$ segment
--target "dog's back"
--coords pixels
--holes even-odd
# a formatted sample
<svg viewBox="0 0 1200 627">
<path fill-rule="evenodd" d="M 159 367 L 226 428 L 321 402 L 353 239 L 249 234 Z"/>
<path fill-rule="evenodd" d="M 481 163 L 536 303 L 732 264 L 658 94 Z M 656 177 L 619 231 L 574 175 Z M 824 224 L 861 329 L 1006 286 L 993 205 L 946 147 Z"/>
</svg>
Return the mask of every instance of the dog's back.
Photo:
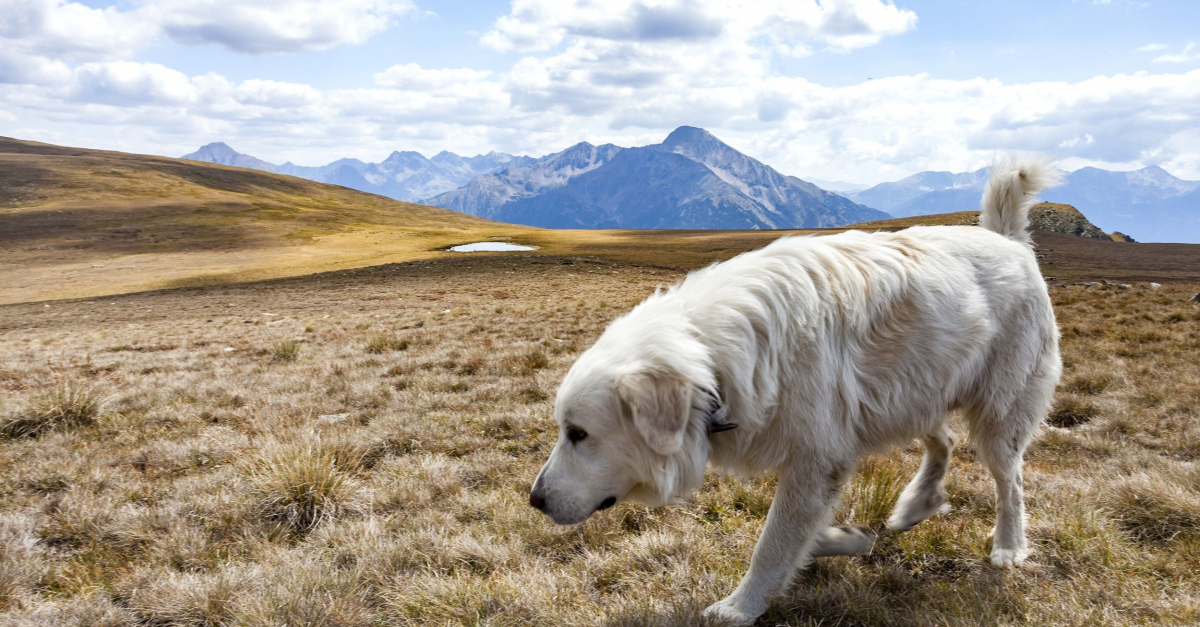
<svg viewBox="0 0 1200 627">
<path fill-rule="evenodd" d="M 748 472 L 773 465 L 788 453 L 785 443 L 833 437 L 834 421 L 854 428 L 834 439 L 852 439 L 864 452 L 925 434 L 941 423 L 946 408 L 967 407 L 970 416 L 1006 414 L 1018 395 L 1033 393 L 1038 404 L 1049 397 L 1060 371 L 1055 320 L 1027 231 L 1028 212 L 1037 193 L 1054 179 L 1054 171 L 1042 161 L 1012 162 L 995 168 L 985 196 L 980 227 L 916 227 L 893 233 L 848 232 L 832 236 L 782 238 L 771 245 L 691 275 L 671 296 L 690 302 L 691 317 L 715 352 L 721 355 L 718 377 L 729 382 L 731 410 L 745 429 L 714 449 L 713 462 Z M 980 421 L 973 433 L 993 432 L 1003 420 Z M 808 416 L 800 422 L 788 418 L 797 412 Z"/>
</svg>

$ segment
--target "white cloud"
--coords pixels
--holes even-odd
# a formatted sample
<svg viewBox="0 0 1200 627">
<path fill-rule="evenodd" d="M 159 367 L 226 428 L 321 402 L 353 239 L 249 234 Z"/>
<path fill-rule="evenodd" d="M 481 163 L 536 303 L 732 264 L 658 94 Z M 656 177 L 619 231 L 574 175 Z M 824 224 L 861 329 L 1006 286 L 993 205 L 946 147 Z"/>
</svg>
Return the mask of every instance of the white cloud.
<svg viewBox="0 0 1200 627">
<path fill-rule="evenodd" d="M 359 44 L 392 26 L 397 18 L 415 11 L 415 6 L 409 0 L 340 0 L 336 2 L 321 0 L 276 0 L 272 2 L 230 2 L 226 0 L 147 0 L 139 12 L 175 41 L 186 44 L 216 44 L 237 52 L 255 54 L 327 49 L 338 45 Z"/>
<path fill-rule="evenodd" d="M 836 50 L 845 51 L 877 44 L 884 36 L 899 35 L 916 27 L 917 15 L 912 11 L 898 8 L 891 1 L 871 0 L 825 0 L 819 3 L 811 1 L 805 2 L 788 1 L 767 3 L 770 7 L 767 17 L 756 26 L 784 41 L 805 40 L 823 41 Z M 739 11 L 735 9 L 728 16 L 734 15 Z"/>
<path fill-rule="evenodd" d="M 510 13 L 499 18 L 480 40 L 484 45 L 500 51 L 518 50 L 535 51 L 552 49 L 565 41 L 598 40 L 649 43 L 663 41 L 703 41 L 726 37 L 747 41 L 756 37 L 769 37 L 789 47 L 808 42 L 821 42 L 841 51 L 873 45 L 885 36 L 903 33 L 915 27 L 918 18 L 914 12 L 896 7 L 890 0 L 613 0 L 601 3 L 584 0 L 513 0 Z"/>
<path fill-rule="evenodd" d="M 99 9 L 66 0 L 6 0 L 0 4 L 0 49 L 27 59 L 60 62 L 128 60 L 134 53 L 165 37 L 189 45 L 209 44 L 222 46 L 236 52 L 255 54 L 325 49 L 344 44 L 358 44 L 393 25 L 398 18 L 416 11 L 410 0 L 341 0 L 335 3 L 318 0 L 274 0 L 270 2 L 229 2 L 222 0 L 142 0 L 125 8 L 111 7 Z"/>
<path fill-rule="evenodd" d="M 600 3 L 583 0 L 514 0 L 510 14 L 499 18 L 492 29 L 482 36 L 481 43 L 498 50 L 545 50 L 557 45 L 569 36 L 624 41 L 652 41 L 709 39 L 721 33 L 723 26 L 702 0 L 616 0 Z"/>
<path fill-rule="evenodd" d="M 308 85 L 275 81 L 271 80 L 251 79 L 238 84 L 233 90 L 232 95 L 235 100 L 243 105 L 261 107 L 277 110 L 282 109 L 297 109 L 319 104 L 323 97 L 320 91 Z"/>
<path fill-rule="evenodd" d="M 1092 144 L 1095 140 L 1092 134 L 1086 133 L 1081 137 L 1075 137 L 1061 141 L 1058 146 L 1061 149 L 1066 149 L 1073 148 L 1082 144 L 1085 145 Z"/>
<path fill-rule="evenodd" d="M 114 128 L 129 123 L 148 133 L 220 132 L 263 137 L 287 137 L 302 134 L 319 143 L 324 138 L 334 138 L 343 143 L 388 136 L 395 126 L 439 124 L 441 129 L 479 125 L 510 125 L 533 116 L 512 110 L 509 96 L 498 81 L 487 80 L 489 72 L 470 70 L 427 70 L 413 64 L 394 67 L 380 75 L 381 87 L 361 89 L 319 90 L 309 85 L 258 79 L 235 82 L 214 73 L 190 76 L 158 64 L 127 61 L 89 62 L 74 69 L 63 83 L 49 86 L 23 85 L 0 90 L 0 108 L 19 110 L 27 118 L 39 117 L 62 123 L 98 124 Z M 484 134 L 482 127 L 472 132 Z"/>
<path fill-rule="evenodd" d="M 393 66 L 373 76 L 377 86 L 391 87 L 414 91 L 440 89 L 445 87 L 462 86 L 470 86 L 486 79 L 492 72 L 467 68 L 451 69 L 425 69 L 414 63 Z"/>
<path fill-rule="evenodd" d="M 111 57 L 92 58 L 97 47 L 89 44 L 68 59 L 41 56 L 46 28 L 0 26 L 0 53 L 0 127 L 70 129 L 68 142 L 159 153 L 182 154 L 207 141 L 224 140 L 264 159 L 315 164 L 346 156 L 377 160 L 396 148 L 473 153 L 494 150 L 543 155 L 582 140 L 637 145 L 657 141 L 678 124 L 704 126 L 740 149 L 789 174 L 865 182 L 893 179 L 924 169 L 961 170 L 983 166 L 998 149 L 1049 151 L 1078 164 L 1176 163 L 1182 175 L 1200 176 L 1200 72 L 1102 76 L 1083 81 L 1012 84 L 986 79 L 944 80 L 925 75 L 888 77 L 853 85 L 829 86 L 777 73 L 772 64 L 779 55 L 846 51 L 913 28 L 916 16 L 888 2 L 765 1 L 754 5 L 715 0 L 669 1 L 595 5 L 519 0 L 484 38 L 495 47 L 532 50 L 507 69 L 431 68 L 404 62 L 375 73 L 372 84 L 356 89 L 320 89 L 310 85 L 262 79 L 235 81 L 217 74 L 188 75 L 170 68 L 126 59 L 130 46 L 103 33 L 116 18 L 94 8 L 80 12 L 100 24 L 94 41 L 109 41 Z M 263 27 L 291 34 L 275 39 L 300 48 L 368 36 L 376 22 L 366 18 L 352 29 L 337 21 L 317 35 L 313 21 L 280 21 Z M 154 6 L 203 11 L 214 5 L 192 0 L 156 0 Z M 270 7 L 309 7 L 306 2 L 280 0 Z M 247 17 L 232 15 L 223 38 Z M 131 14 L 152 5 L 147 3 L 128 9 Z"/>
<path fill-rule="evenodd" d="M 53 84 L 60 83 L 69 79 L 71 75 L 71 68 L 63 62 L 21 52 L 14 47 L 0 46 L 0 84 Z"/>
<path fill-rule="evenodd" d="M 157 34 L 157 28 L 132 12 L 123 12 L 113 7 L 97 9 L 64 0 L 7 0 L 0 4 L 0 46 L 31 55 L 50 57 L 60 61 L 95 60 L 128 57 L 137 49 L 150 43 Z"/>
<path fill-rule="evenodd" d="M 606 116 L 611 129 L 628 133 L 631 128 L 660 128 L 674 124 L 718 125 L 739 117 L 778 122 L 793 107 L 777 93 L 758 93 L 771 74 L 772 56 L 807 56 L 816 45 L 837 53 L 872 44 L 884 37 L 914 28 L 917 15 L 884 0 L 618 0 L 602 3 L 579 0 L 514 0 L 509 14 L 501 17 L 480 42 L 498 50 L 546 51 L 521 58 L 503 80 L 515 109 L 529 112 L 554 111 L 566 116 Z"/>
<path fill-rule="evenodd" d="M 81 102 L 122 106 L 148 104 L 167 106 L 185 105 L 195 100 L 196 96 L 195 88 L 187 75 L 161 65 L 123 61 L 103 63 L 88 63 L 76 68 L 72 99 Z"/>
<path fill-rule="evenodd" d="M 1179 53 L 1161 55 L 1155 58 L 1153 62 L 1160 63 L 1184 63 L 1196 60 L 1200 60 L 1200 52 L 1193 53 L 1192 51 L 1196 48 L 1197 44 L 1193 43 L 1189 43 Z"/>
<path fill-rule="evenodd" d="M 112 8 L 98 9 L 63 0 L 6 0 L 0 3 L 0 83 L 52 85 L 63 83 L 71 79 L 71 62 L 122 59 L 129 58 L 139 48 L 149 44 L 156 36 L 155 28 L 129 13 Z"/>
<path fill-rule="evenodd" d="M 1163 50 L 1169 47 L 1165 44 L 1157 43 L 1151 43 L 1145 45 L 1138 48 L 1137 51 L 1142 52 L 1153 52 Z"/>
<path fill-rule="evenodd" d="M 411 64 L 394 66 L 378 74 L 374 88 L 321 90 L 308 85 L 265 80 L 234 82 L 214 74 L 188 76 L 160 65 L 122 61 L 85 64 L 73 71 L 68 85 L 0 90 L 0 109 L 16 114 L 25 126 L 38 117 L 62 124 L 94 124 L 115 135 L 146 137 L 152 153 L 180 143 L 179 155 L 215 138 L 233 142 L 260 157 L 312 164 L 344 156 L 379 159 L 398 146 L 426 151 L 549 153 L 581 140 L 634 145 L 656 141 L 680 123 L 701 126 L 786 173 L 856 180 L 885 180 L 926 169 L 960 170 L 985 165 L 996 150 L 1046 151 L 1085 164 L 1175 163 L 1186 169 L 1200 162 L 1196 120 L 1200 118 L 1200 69 L 1184 74 L 1115 75 L 1076 82 L 1008 84 L 995 80 L 941 80 L 924 75 L 883 78 L 854 85 L 831 87 L 792 77 L 716 71 L 704 82 L 695 78 L 702 68 L 681 67 L 680 76 L 697 82 L 682 90 L 675 76 L 643 82 L 628 79 L 643 65 L 653 66 L 657 58 L 632 57 L 632 67 L 609 67 L 621 80 L 595 82 L 596 69 L 570 54 L 574 47 L 547 59 L 524 58 L 506 75 L 464 68 L 430 69 Z M 735 67 L 747 59 L 734 56 Z"/>
</svg>

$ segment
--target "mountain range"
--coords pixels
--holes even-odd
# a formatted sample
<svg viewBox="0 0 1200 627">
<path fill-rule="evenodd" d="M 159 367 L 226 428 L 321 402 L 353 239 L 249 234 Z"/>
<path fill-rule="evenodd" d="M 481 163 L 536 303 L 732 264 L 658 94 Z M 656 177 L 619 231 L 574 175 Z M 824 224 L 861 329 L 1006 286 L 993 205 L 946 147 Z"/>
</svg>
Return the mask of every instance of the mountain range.
<svg viewBox="0 0 1200 627">
<path fill-rule="evenodd" d="M 445 150 L 429 159 L 414 151 L 395 151 L 381 163 L 368 163 L 355 159 L 340 159 L 323 166 L 299 166 L 291 163 L 275 164 L 236 151 L 225 143 L 217 142 L 206 145 L 182 158 L 294 176 L 320 182 L 333 184 L 409 202 L 420 200 L 463 186 L 476 176 L 505 167 L 525 165 L 534 162 L 533 158 L 496 152 L 465 158 Z"/>
<path fill-rule="evenodd" d="M 1200 181 L 1180 180 L 1157 165 L 1134 171 L 1113 171 L 1087 167 L 1065 174 L 1062 184 L 1041 194 L 1042 200 L 1073 205 L 1104 230 L 1124 232 L 1139 241 L 1158 242 L 1200 243 Z M 986 169 L 966 173 L 922 172 L 898 181 L 879 184 L 863 191 L 849 193 L 848 197 L 856 202 L 903 217 L 978 209 L 987 179 Z"/>
<path fill-rule="evenodd" d="M 521 167 L 509 167 L 477 177 L 462 188 L 425 200 L 430 205 L 453 209 L 499 221 L 551 228 L 725 229 L 818 228 L 886 218 L 888 214 L 865 207 L 795 177 L 787 176 L 737 151 L 703 129 L 684 126 L 673 131 L 662 143 L 642 147 L 622 148 L 609 144 L 597 146 L 584 142 Z"/>
<path fill-rule="evenodd" d="M 429 159 L 414 151 L 394 152 L 379 164 L 344 158 L 319 167 L 271 163 L 236 151 L 223 143 L 209 144 L 183 158 L 291 175 L 407 201 L 421 202 L 498 221 L 551 228 L 645 228 L 754 229 L 834 227 L 852 223 L 978 209 L 987 176 L 986 168 L 970 172 L 922 172 L 900 180 L 867 187 L 839 181 L 805 180 L 783 174 L 735 150 L 703 129 L 684 126 L 675 130 L 660 144 L 627 148 L 583 142 L 540 158 L 493 152 L 468 158 L 444 151 Z M 1120 231 L 1140 241 L 1200 243 L 1200 181 L 1181 180 L 1155 165 L 1128 173 L 1087 167 L 1065 174 L 1063 184 L 1042 194 L 1042 200 L 1074 205 L 1105 231 Z"/>
<path fill-rule="evenodd" d="M 891 217 L 797 178 L 783 174 L 735 150 L 703 129 L 684 126 L 673 131 L 661 144 L 629 148 L 583 142 L 538 159 L 495 152 L 466 159 L 445 151 L 428 160 L 417 152 L 396 152 L 377 165 L 346 158 L 320 167 L 273 164 L 235 151 L 223 143 L 210 144 L 184 158 L 276 172 L 451 209 L 503 222 L 551 228 L 766 229 L 830 227 Z"/>
</svg>

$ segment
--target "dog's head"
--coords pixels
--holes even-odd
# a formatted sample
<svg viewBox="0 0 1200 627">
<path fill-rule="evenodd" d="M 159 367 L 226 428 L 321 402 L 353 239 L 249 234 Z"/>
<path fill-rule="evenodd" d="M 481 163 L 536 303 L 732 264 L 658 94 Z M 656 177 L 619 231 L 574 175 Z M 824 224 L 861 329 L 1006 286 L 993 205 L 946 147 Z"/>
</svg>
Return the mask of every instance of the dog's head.
<svg viewBox="0 0 1200 627">
<path fill-rule="evenodd" d="M 707 349 L 696 339 L 696 333 L 681 322 L 667 328 L 638 310 L 610 325 L 597 343 L 577 360 L 559 388 L 554 411 L 560 435 L 530 494 L 530 504 L 546 513 L 558 524 L 580 523 L 596 512 L 626 500 L 658 506 L 685 496 L 701 481 L 708 452 L 707 430 L 716 420 L 725 424 Z"/>
</svg>

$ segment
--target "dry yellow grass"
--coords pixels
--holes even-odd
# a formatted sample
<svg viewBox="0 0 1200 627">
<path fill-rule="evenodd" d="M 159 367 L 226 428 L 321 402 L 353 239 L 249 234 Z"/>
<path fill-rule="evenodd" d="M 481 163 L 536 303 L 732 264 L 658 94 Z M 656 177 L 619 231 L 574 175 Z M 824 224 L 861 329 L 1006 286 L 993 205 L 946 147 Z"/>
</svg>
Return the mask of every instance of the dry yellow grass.
<svg viewBox="0 0 1200 627">
<path fill-rule="evenodd" d="M 28 437 L 0 438 L 0 625 L 694 625 L 700 609 L 732 590 L 744 570 L 772 498 L 773 480 L 711 477 L 689 504 L 655 510 L 622 504 L 575 528 L 557 528 L 526 504 L 529 484 L 557 436 L 550 414 L 556 383 L 607 322 L 682 272 L 661 267 L 577 258 L 527 256 L 431 261 L 260 283 L 0 307 L 0 416 L 36 416 L 45 389 L 90 390 L 106 400 L 92 420 L 63 424 Z M 1046 428 L 1028 453 L 1026 480 L 1034 554 L 1028 567 L 1005 572 L 986 565 L 985 538 L 994 515 L 991 478 L 965 445 L 956 452 L 947 487 L 953 511 L 902 534 L 883 534 L 870 557 L 821 559 L 773 606 L 760 625 L 1193 625 L 1200 621 L 1200 424 L 1200 308 L 1188 302 L 1196 285 L 1053 290 L 1067 364 L 1057 408 L 1077 408 L 1071 429 Z M 876 525 L 919 460 L 919 446 L 868 461 L 847 493 L 841 518 Z"/>
<path fill-rule="evenodd" d="M 0 137 L 0 270 L 0 304 L 52 299 L 91 297 L 173 287 L 224 284 L 418 260 L 456 257 L 444 248 L 474 241 L 505 240 L 539 247 L 536 254 L 601 255 L 694 267 L 766 243 L 782 234 L 766 232 L 719 232 L 555 231 L 498 223 L 456 212 L 404 202 L 298 178 L 186 160 L 55 146 Z"/>
<path fill-rule="evenodd" d="M 256 171 L 176 159 L 71 148 L 0 138 L 0 285 L 0 304 L 54 299 L 92 297 L 174 287 L 217 285 L 395 263 L 463 257 L 444 249 L 457 244 L 495 239 L 537 246 L 536 256 L 586 256 L 693 269 L 765 244 L 781 236 L 796 233 L 835 233 L 843 229 L 800 231 L 647 231 L 613 230 L 559 231 L 496 223 L 447 210 L 396 201 L 335 186 Z M 1123 246 L 1038 231 L 1048 274 L 1075 279 L 1103 277 L 1125 281 L 1189 281 L 1200 275 L 1200 253 L 1196 246 L 1164 244 Z M 973 223 L 974 212 L 854 225 L 867 230 L 925 224 Z"/>
</svg>

